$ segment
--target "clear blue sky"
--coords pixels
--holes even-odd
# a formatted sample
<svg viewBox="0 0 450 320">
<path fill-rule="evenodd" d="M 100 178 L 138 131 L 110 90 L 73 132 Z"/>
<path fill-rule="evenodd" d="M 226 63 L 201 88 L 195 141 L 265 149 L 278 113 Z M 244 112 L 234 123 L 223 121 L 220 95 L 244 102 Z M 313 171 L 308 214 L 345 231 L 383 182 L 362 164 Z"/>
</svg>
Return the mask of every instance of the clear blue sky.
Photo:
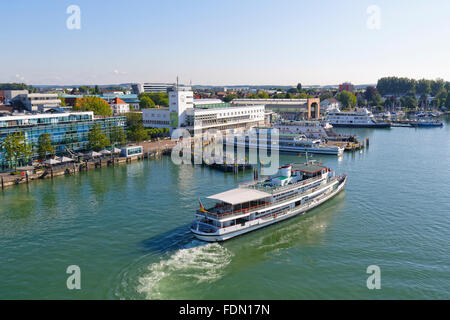
<svg viewBox="0 0 450 320">
<path fill-rule="evenodd" d="M 221 85 L 232 84 L 268 84 L 295 85 L 298 81 L 305 85 L 337 84 L 347 80 L 357 84 L 374 83 L 381 77 L 392 75 L 432 79 L 440 77 L 450 81 L 450 1 L 446 0 L 371 0 L 312 1 L 294 0 L 224 0 L 131 0 L 127 1 L 57 0 L 34 1 L 22 0 L 0 0 L 2 11 L 0 75 L 0 82 L 23 81 L 30 84 L 102 84 L 132 82 L 174 82 L 177 74 L 184 83 Z M 81 8 L 81 30 L 66 29 L 67 7 L 74 4 Z M 371 5 L 377 5 L 381 10 L 381 29 L 370 30 L 366 24 L 369 17 L 366 9 Z"/>
</svg>

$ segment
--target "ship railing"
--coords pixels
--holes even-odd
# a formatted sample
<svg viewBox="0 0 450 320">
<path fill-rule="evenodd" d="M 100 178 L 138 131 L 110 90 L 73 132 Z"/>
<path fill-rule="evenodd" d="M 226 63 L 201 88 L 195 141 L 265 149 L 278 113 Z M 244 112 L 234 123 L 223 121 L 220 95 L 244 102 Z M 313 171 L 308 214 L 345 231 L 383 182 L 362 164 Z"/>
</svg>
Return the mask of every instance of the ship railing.
<svg viewBox="0 0 450 320">
<path fill-rule="evenodd" d="M 215 233 L 219 228 L 219 227 L 206 223 L 200 221 L 196 221 L 191 224 L 192 229 L 206 233 Z"/>
<path fill-rule="evenodd" d="M 298 188 L 299 186 L 303 186 L 314 182 L 323 179 L 322 175 L 317 177 L 315 177 L 304 180 L 302 180 L 298 182 L 293 184 L 289 184 L 285 186 L 282 186 L 269 189 L 271 190 L 266 190 L 266 188 L 255 185 L 251 186 L 251 187 L 255 189 L 273 194 L 286 191 L 292 190 Z"/>
<path fill-rule="evenodd" d="M 221 213 L 205 212 L 198 210 L 197 211 L 198 214 L 217 219 L 228 218 L 234 216 L 238 216 L 244 214 L 250 214 L 254 212 L 274 205 L 274 203 L 264 203 L 266 204 L 257 205 L 252 207 L 231 211 Z M 283 204 L 292 200 L 299 197 L 299 193 L 295 193 L 295 194 L 282 198 L 275 203 L 278 204 Z M 327 179 L 327 183 L 323 187 L 330 185 L 336 181 L 339 181 L 339 177 L 332 177 Z M 301 194 L 302 197 L 313 193 L 318 190 L 321 186 L 318 186 L 306 192 Z"/>
<path fill-rule="evenodd" d="M 285 186 L 276 187 L 266 188 L 258 186 L 259 183 L 264 183 L 267 179 L 261 180 L 244 182 L 239 184 L 239 187 L 244 188 L 249 188 L 256 189 L 260 191 L 262 191 L 273 194 L 282 191 L 287 191 L 291 189 L 294 189 L 301 185 L 305 185 L 316 181 L 322 179 L 322 176 L 317 176 L 319 177 L 315 177 L 304 180 L 302 180 L 294 184 L 290 184 Z"/>
</svg>

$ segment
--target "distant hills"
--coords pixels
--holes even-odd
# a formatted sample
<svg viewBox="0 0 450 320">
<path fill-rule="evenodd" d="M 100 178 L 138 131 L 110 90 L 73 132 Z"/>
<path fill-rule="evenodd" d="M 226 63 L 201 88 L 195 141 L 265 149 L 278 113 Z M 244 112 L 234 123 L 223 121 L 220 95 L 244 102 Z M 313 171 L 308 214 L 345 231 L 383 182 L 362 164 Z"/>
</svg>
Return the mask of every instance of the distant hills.
<svg viewBox="0 0 450 320">
<path fill-rule="evenodd" d="M 269 85 L 258 85 L 245 84 L 241 85 L 191 85 L 195 89 L 204 89 L 223 88 L 223 87 L 231 89 L 241 88 L 260 89 L 264 90 L 275 89 L 282 89 L 286 90 L 290 88 L 297 86 L 295 85 L 290 86 L 284 85 L 275 85 L 277 84 Z M 94 87 L 95 85 L 78 84 L 68 85 L 53 85 L 40 84 L 31 86 L 38 88 L 58 88 L 62 89 L 78 87 L 84 86 L 89 87 Z M 123 83 L 121 84 L 108 84 L 98 85 L 99 88 L 118 87 L 131 88 L 131 83 Z M 302 87 L 306 89 L 309 88 L 320 88 L 329 89 L 338 88 L 340 85 L 322 85 L 324 86 L 316 85 L 303 85 Z M 357 88 L 365 88 L 368 86 L 376 86 L 376 84 L 359 84 L 357 85 L 353 85 Z"/>
</svg>

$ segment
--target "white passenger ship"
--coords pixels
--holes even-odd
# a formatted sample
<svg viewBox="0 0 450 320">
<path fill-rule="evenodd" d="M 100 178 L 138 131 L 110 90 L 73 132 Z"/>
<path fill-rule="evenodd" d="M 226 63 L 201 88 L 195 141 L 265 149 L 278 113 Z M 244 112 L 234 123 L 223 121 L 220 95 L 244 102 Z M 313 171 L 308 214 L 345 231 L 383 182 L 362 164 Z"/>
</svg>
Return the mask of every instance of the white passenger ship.
<svg viewBox="0 0 450 320">
<path fill-rule="evenodd" d="M 337 135 L 335 131 L 334 133 L 333 127 L 329 122 L 323 121 L 301 120 L 289 120 L 282 120 L 275 124 L 274 124 L 273 128 L 278 129 L 281 134 L 303 134 L 307 137 L 313 139 L 329 139 Z"/>
<path fill-rule="evenodd" d="M 250 149 L 271 149 L 272 151 L 287 152 L 300 153 L 321 154 L 341 156 L 344 152 L 344 147 L 326 145 L 321 139 L 308 139 L 305 135 L 301 134 L 282 133 L 280 132 L 278 136 L 278 140 L 271 140 L 271 134 L 268 135 L 266 139 L 251 139 L 246 135 L 244 141 L 236 139 L 235 144 L 237 146 L 244 146 Z M 254 131 L 258 135 L 259 130 L 258 128 Z M 272 132 L 269 128 L 268 133 Z"/>
<path fill-rule="evenodd" d="M 389 122 L 377 122 L 371 112 L 365 108 L 358 108 L 354 111 L 345 112 L 339 111 L 335 111 L 327 113 L 326 120 L 334 127 L 348 127 L 371 128 L 388 128 L 391 126 Z"/>
<path fill-rule="evenodd" d="M 281 167 L 278 174 L 269 178 L 240 185 L 238 188 L 207 197 L 216 201 L 216 205 L 206 210 L 200 201 L 200 208 L 196 213 L 196 219 L 191 226 L 191 230 L 198 239 L 211 242 L 222 241 L 253 231 L 304 213 L 330 199 L 344 189 L 347 179 L 347 175 L 337 175 L 327 167 L 319 165 L 312 161 L 302 164 L 291 164 Z"/>
</svg>

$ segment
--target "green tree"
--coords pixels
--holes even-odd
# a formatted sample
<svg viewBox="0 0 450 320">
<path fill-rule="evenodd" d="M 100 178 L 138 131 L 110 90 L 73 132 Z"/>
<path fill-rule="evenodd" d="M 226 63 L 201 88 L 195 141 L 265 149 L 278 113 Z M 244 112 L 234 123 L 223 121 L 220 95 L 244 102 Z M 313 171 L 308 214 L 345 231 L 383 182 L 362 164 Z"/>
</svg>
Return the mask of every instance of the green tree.
<svg viewBox="0 0 450 320">
<path fill-rule="evenodd" d="M 46 133 L 44 133 L 39 136 L 38 141 L 38 150 L 37 150 L 39 157 L 39 159 L 43 160 L 47 158 L 50 155 L 54 155 L 55 153 L 55 149 L 52 143 L 51 139 L 50 134 Z"/>
<path fill-rule="evenodd" d="M 61 106 L 64 106 L 62 107 L 66 106 L 65 98 L 59 97 L 59 98 L 61 101 Z"/>
<path fill-rule="evenodd" d="M 297 90 L 300 92 L 302 89 L 302 85 L 303 84 L 299 83 L 297 85 Z"/>
<path fill-rule="evenodd" d="M 439 78 L 435 80 L 432 80 L 430 83 L 431 94 L 434 96 L 436 96 L 440 91 L 440 90 L 445 88 L 445 83 L 443 79 L 439 79 Z"/>
<path fill-rule="evenodd" d="M 113 113 L 111 113 L 111 108 L 108 103 L 104 100 L 98 97 L 92 96 L 87 96 L 77 100 L 76 104 L 73 108 L 73 110 L 80 111 L 93 111 L 95 115 L 105 116 L 109 116 Z"/>
<path fill-rule="evenodd" d="M 416 108 L 418 103 L 416 99 L 413 97 L 408 96 L 404 98 L 403 98 L 402 102 L 403 106 L 410 109 L 414 109 Z"/>
<path fill-rule="evenodd" d="M 417 94 L 424 96 L 431 93 L 431 83 L 430 81 L 425 79 L 422 79 L 417 82 L 416 89 Z"/>
<path fill-rule="evenodd" d="M 435 96 L 435 100 L 437 103 L 436 107 L 444 107 L 446 102 L 446 99 L 448 94 L 447 90 L 444 87 L 439 90 L 439 91 Z"/>
<path fill-rule="evenodd" d="M 269 97 L 268 93 L 264 91 L 260 91 L 259 93 L 258 91 L 257 97 L 260 99 L 268 99 Z"/>
<path fill-rule="evenodd" d="M 155 108 L 155 104 L 153 100 L 147 96 L 143 96 L 140 100 L 139 104 L 141 109 L 154 108 Z"/>
<path fill-rule="evenodd" d="M 2 153 L 4 151 L 5 160 L 16 169 L 19 163 L 24 163 L 29 161 L 32 154 L 32 149 L 30 144 L 26 143 L 25 138 L 23 132 L 16 132 L 8 135 L 4 138 L 1 144 Z"/>
<path fill-rule="evenodd" d="M 96 123 L 90 131 L 88 135 L 88 149 L 98 151 L 110 145 L 110 141 L 108 137 L 102 132 L 100 124 Z"/>
<path fill-rule="evenodd" d="M 237 98 L 237 95 L 235 94 L 229 94 L 227 95 L 223 98 L 224 103 L 225 102 L 231 102 L 232 100 Z"/>
<path fill-rule="evenodd" d="M 139 96 L 140 101 L 143 97 L 147 97 L 151 99 L 154 103 L 156 105 L 164 107 L 168 107 L 169 105 L 168 94 L 166 93 L 141 93 Z"/>
<path fill-rule="evenodd" d="M 121 127 L 117 127 L 117 126 L 111 129 L 110 137 L 110 141 L 113 146 L 126 144 L 127 140 L 127 137 L 124 131 Z"/>
<path fill-rule="evenodd" d="M 383 100 L 380 94 L 378 93 L 377 93 L 371 98 L 373 99 L 371 101 L 373 105 L 377 106 L 381 106 L 383 102 Z"/>
<path fill-rule="evenodd" d="M 128 132 L 128 139 L 131 141 L 138 142 L 138 143 L 142 141 L 150 139 L 149 138 L 148 133 L 147 131 L 141 123 L 131 128 Z"/>
<path fill-rule="evenodd" d="M 337 99 L 341 102 L 344 108 L 348 108 L 356 106 L 357 100 L 356 96 L 351 92 L 347 91 L 344 90 L 337 95 Z"/>
<path fill-rule="evenodd" d="M 333 94 L 329 92 L 324 92 L 326 93 L 322 93 L 320 96 L 320 101 L 324 101 L 325 100 L 333 97 Z"/>
<path fill-rule="evenodd" d="M 137 126 L 137 125 L 142 123 L 143 119 L 142 118 L 142 113 L 134 112 L 128 112 L 130 113 L 126 113 L 127 123 L 127 127 L 130 128 Z"/>
<path fill-rule="evenodd" d="M 448 111 L 450 110 L 450 92 L 449 90 L 447 97 L 446 96 L 445 106 Z"/>
</svg>

